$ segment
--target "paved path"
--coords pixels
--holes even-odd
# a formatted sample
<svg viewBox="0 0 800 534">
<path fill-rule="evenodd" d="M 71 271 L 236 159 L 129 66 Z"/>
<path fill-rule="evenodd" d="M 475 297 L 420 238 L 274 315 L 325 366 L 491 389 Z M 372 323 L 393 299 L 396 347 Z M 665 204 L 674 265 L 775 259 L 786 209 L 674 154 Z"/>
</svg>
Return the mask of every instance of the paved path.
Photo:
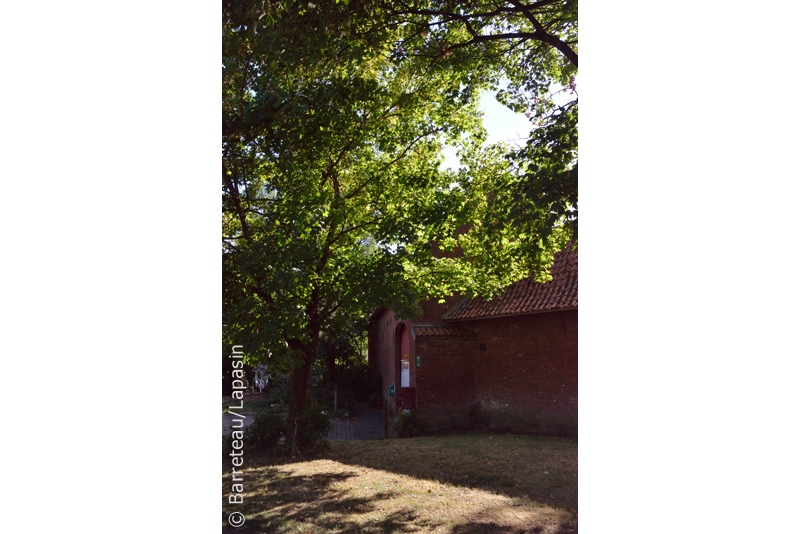
<svg viewBox="0 0 800 534">
<path fill-rule="evenodd" d="M 383 439 L 384 434 L 383 421 L 383 416 L 380 410 L 372 408 L 365 408 L 357 415 L 354 432 L 354 439 L 358 439 L 362 440 L 369 439 Z"/>
<path fill-rule="evenodd" d="M 354 424 L 349 420 L 340 420 L 334 419 L 331 421 L 333 426 L 331 431 L 326 438 L 329 440 L 354 440 Z"/>
<path fill-rule="evenodd" d="M 328 437 L 329 440 L 354 440 L 383 439 L 383 421 L 381 412 L 379 410 L 370 408 L 363 408 L 353 419 L 340 421 L 338 420 L 332 420 L 333 428 Z"/>
<path fill-rule="evenodd" d="M 354 440 L 383 439 L 383 421 L 381 411 L 371 408 L 363 408 L 354 418 L 343 420 L 332 420 L 333 426 L 332 430 L 328 436 L 328 440 Z M 227 413 L 222 415 L 222 431 L 223 435 L 230 433 L 233 426 L 234 421 L 238 421 L 239 418 Z M 247 426 L 253 422 L 255 414 L 242 414 L 244 417 L 243 426 Z"/>
</svg>

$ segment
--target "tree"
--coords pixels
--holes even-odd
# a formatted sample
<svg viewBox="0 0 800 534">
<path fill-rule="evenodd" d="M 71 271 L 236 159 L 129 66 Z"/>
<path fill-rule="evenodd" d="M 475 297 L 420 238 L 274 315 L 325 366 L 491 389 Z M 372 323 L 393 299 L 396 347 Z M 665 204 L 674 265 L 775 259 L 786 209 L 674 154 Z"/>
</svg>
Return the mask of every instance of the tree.
<svg viewBox="0 0 800 534">
<path fill-rule="evenodd" d="M 514 167 L 513 178 L 495 191 L 485 214 L 484 241 L 489 246 L 499 228 L 517 227 L 524 236 L 524 245 L 520 249 L 541 273 L 552 257 L 551 242 L 559 250 L 571 236 L 577 241 L 578 221 L 578 185 L 577 146 L 578 102 L 575 78 L 578 66 L 577 0 L 482 0 L 471 2 L 453 2 L 449 0 L 379 0 L 376 5 L 386 17 L 373 27 L 394 26 L 404 28 L 401 39 L 395 43 L 396 53 L 427 62 L 426 66 L 481 73 L 497 88 L 498 75 L 503 74 L 509 85 L 498 93 L 498 99 L 514 111 L 527 114 L 532 123 L 531 135 L 525 146 L 505 154 Z M 555 103 L 554 94 L 571 97 L 564 103 Z M 553 236 L 555 229 L 562 230 L 561 235 Z"/>
<path fill-rule="evenodd" d="M 366 315 L 377 306 L 388 303 L 408 318 L 416 314 L 418 300 L 474 289 L 488 294 L 525 275 L 525 264 L 507 260 L 503 252 L 520 246 L 510 229 L 498 229 L 494 236 L 504 243 L 489 254 L 482 250 L 480 231 L 488 196 L 510 177 L 508 165 L 496 150 L 478 150 L 484 133 L 476 109 L 478 94 L 489 84 L 479 70 L 425 69 L 392 50 L 404 29 L 398 25 L 378 26 L 373 5 L 361 3 L 228 2 L 223 5 L 223 302 L 226 339 L 244 346 L 252 364 L 260 354 L 269 354 L 271 366 L 293 371 L 286 437 L 291 440 L 304 405 L 312 365 L 322 333 L 334 338 L 353 317 Z M 457 176 L 440 168 L 442 141 L 458 145 L 473 164 Z M 472 261 L 438 260 L 431 256 L 432 243 L 462 247 Z M 458 236 L 457 227 L 470 223 L 476 231 Z"/>
<path fill-rule="evenodd" d="M 411 31 L 405 35 L 404 41 L 412 46 L 414 54 L 430 58 L 445 58 L 456 50 L 482 45 L 489 45 L 481 51 L 483 56 L 503 57 L 516 56 L 511 60 L 524 71 L 508 74 L 519 81 L 524 75 L 533 84 L 552 76 L 560 55 L 577 70 L 578 65 L 577 42 L 577 0 L 542 0 L 531 2 L 515 0 L 487 0 L 468 2 L 455 2 L 448 0 L 384 0 L 377 2 L 377 6 L 387 13 L 392 24 L 408 25 Z"/>
</svg>

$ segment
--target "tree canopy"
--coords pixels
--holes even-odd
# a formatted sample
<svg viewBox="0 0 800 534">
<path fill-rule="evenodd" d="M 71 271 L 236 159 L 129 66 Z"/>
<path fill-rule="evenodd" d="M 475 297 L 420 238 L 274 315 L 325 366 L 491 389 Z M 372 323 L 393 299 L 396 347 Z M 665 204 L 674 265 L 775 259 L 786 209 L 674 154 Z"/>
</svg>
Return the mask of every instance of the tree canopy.
<svg viewBox="0 0 800 534">
<path fill-rule="evenodd" d="M 571 142 L 577 123 L 577 103 L 559 110 L 548 104 L 537 104 L 531 111 L 545 123 L 533 132 L 529 145 L 513 152 L 502 146 L 482 147 L 485 135 L 477 108 L 479 95 L 506 77 L 510 83 L 501 96 L 512 106 L 529 106 L 529 91 L 538 95 L 548 82 L 570 82 L 572 59 L 561 49 L 568 46 L 577 60 L 567 9 L 555 9 L 554 3 L 526 6 L 517 2 L 472 4 L 470 15 L 453 9 L 450 3 L 325 2 L 315 3 L 231 1 L 223 3 L 223 295 L 225 335 L 253 357 L 269 354 L 271 366 L 295 371 L 289 408 L 289 428 L 302 411 L 311 368 L 322 333 L 333 337 L 354 317 L 365 316 L 380 305 L 391 304 L 402 316 L 414 317 L 419 300 L 472 291 L 487 295 L 534 271 L 540 271 L 571 234 L 569 223 L 577 220 L 577 167 Z M 441 168 L 443 144 L 458 146 L 464 163 L 458 173 Z M 464 250 L 464 260 L 432 257 L 433 244 Z M 574 208 L 569 197 L 572 172 L 575 176 Z M 519 36 L 508 36 L 514 26 Z"/>
<path fill-rule="evenodd" d="M 484 218 L 487 244 L 500 227 L 514 226 L 523 233 L 524 248 L 534 260 L 544 252 L 547 259 L 553 256 L 546 251 L 547 238 L 555 228 L 562 228 L 571 236 L 577 238 L 578 205 L 577 148 L 578 102 L 576 80 L 578 61 L 577 0 L 547 0 L 527 2 L 515 0 L 486 0 L 464 3 L 445 0 L 384 0 L 377 4 L 386 17 L 386 25 L 398 24 L 406 29 L 396 47 L 400 54 L 453 71 L 470 71 L 484 77 L 495 88 L 501 76 L 508 84 L 497 93 L 498 100 L 516 112 L 523 113 L 532 121 L 532 130 L 525 147 L 508 151 L 505 155 L 514 166 L 513 178 L 501 188 L 496 189 Z M 547 265 L 537 261 L 538 270 Z M 553 98 L 558 92 L 562 98 Z"/>
</svg>

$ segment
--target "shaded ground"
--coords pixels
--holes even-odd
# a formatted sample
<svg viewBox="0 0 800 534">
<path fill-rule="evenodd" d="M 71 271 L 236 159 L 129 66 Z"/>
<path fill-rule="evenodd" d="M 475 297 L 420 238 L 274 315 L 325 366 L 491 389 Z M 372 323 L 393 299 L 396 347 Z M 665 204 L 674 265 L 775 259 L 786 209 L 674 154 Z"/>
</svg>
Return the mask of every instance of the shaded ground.
<svg viewBox="0 0 800 534">
<path fill-rule="evenodd" d="M 511 533 L 563 534 L 577 532 L 577 442 L 563 439 L 499 435 L 458 435 L 395 440 L 353 441 L 333 442 L 329 453 L 317 460 L 274 462 L 245 453 L 243 505 L 231 505 L 226 501 L 232 484 L 229 465 L 223 469 L 223 524 L 229 513 L 239 510 L 245 514 L 246 524 L 237 532 L 376 533 L 436 532 L 455 534 L 478 533 L 490 534 Z"/>
<path fill-rule="evenodd" d="M 332 419 L 333 427 L 327 438 L 335 441 L 344 440 L 383 439 L 383 421 L 381 412 L 377 409 L 365 407 L 357 407 L 354 417 L 347 419 Z M 222 435 L 229 434 L 233 425 L 239 418 L 229 413 L 222 412 Z M 247 426 L 253 422 L 255 414 L 244 412 L 242 425 Z"/>
<path fill-rule="evenodd" d="M 383 439 L 383 421 L 381 412 L 377 409 L 365 407 L 358 407 L 354 417 L 344 420 L 332 420 L 333 428 L 328 437 L 329 440 L 356 440 Z"/>
</svg>

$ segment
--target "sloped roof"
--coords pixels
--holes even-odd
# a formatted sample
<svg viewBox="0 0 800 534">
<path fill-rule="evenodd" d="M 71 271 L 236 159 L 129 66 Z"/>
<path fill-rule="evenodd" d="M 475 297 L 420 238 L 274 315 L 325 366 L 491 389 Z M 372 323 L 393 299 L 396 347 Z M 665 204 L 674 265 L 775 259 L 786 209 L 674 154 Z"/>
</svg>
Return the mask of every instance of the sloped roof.
<svg viewBox="0 0 800 534">
<path fill-rule="evenodd" d="M 545 283 L 537 283 L 531 278 L 522 279 L 508 287 L 499 295 L 489 301 L 479 298 L 465 299 L 442 317 L 442 321 L 452 321 L 471 320 L 503 316 L 573 309 L 578 307 L 578 253 L 571 250 L 571 242 L 565 250 L 556 254 L 551 271 L 553 279 Z"/>
<path fill-rule="evenodd" d="M 440 336 L 461 336 L 476 335 L 476 333 L 467 329 L 456 326 L 437 324 L 413 324 L 412 326 L 415 336 L 419 337 Z"/>
</svg>

